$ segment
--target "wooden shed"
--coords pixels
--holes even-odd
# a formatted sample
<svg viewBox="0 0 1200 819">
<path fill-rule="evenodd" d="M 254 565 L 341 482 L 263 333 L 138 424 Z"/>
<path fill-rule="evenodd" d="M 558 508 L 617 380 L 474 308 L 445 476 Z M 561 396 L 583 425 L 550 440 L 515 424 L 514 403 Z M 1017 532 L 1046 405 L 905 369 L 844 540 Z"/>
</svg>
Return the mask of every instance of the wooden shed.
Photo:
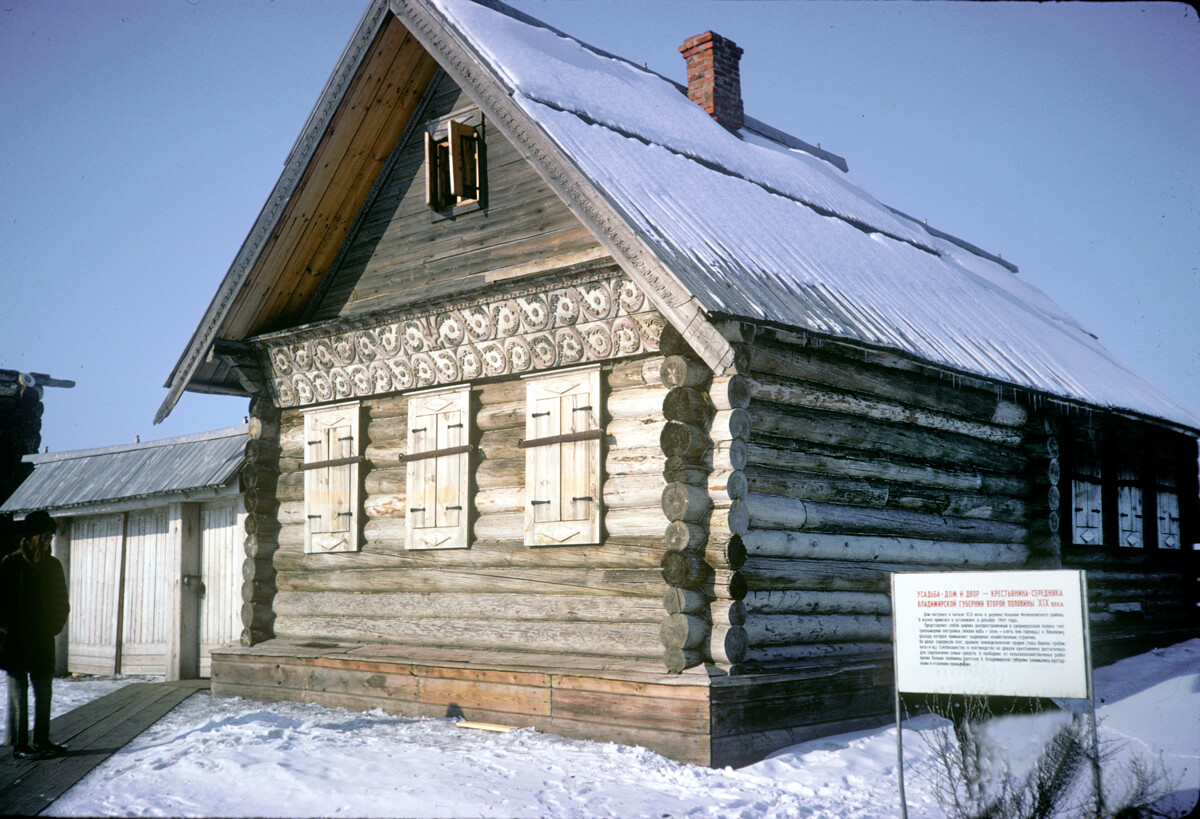
<svg viewBox="0 0 1200 819">
<path fill-rule="evenodd" d="M 689 87 L 587 46 L 495 1 L 377 0 L 370 4 L 286 162 L 283 173 L 169 379 L 161 419 L 186 389 L 250 397 L 241 647 L 214 652 L 213 692 L 475 719 L 643 746 L 704 765 L 742 764 L 804 739 L 879 723 L 890 707 L 889 576 L 895 571 L 1078 566 L 1089 571 L 1093 633 L 1102 658 L 1196 635 L 1197 417 L 1119 362 L 1009 263 L 881 204 L 846 177 L 846 161 L 744 114 L 736 45 L 710 32 L 684 43 Z"/>
<path fill-rule="evenodd" d="M 73 673 L 165 675 L 169 680 L 210 675 L 212 649 L 239 642 L 245 510 L 238 481 L 248 437 L 247 425 L 210 432 L 129 445 L 26 456 L 34 470 L 0 509 L 21 516 L 40 508 L 49 511 L 59 522 L 53 549 L 66 569 L 71 610 L 65 637 L 60 639 L 60 670 Z"/>
</svg>

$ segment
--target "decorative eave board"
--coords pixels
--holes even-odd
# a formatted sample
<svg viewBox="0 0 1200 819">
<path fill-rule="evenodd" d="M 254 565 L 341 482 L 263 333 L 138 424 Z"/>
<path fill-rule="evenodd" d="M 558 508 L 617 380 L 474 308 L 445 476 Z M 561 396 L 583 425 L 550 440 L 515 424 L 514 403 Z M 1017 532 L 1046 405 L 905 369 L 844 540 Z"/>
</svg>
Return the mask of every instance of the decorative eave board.
<svg viewBox="0 0 1200 819">
<path fill-rule="evenodd" d="M 387 314 L 349 329 L 334 325 L 266 335 L 253 341 L 268 362 L 268 388 L 279 407 L 290 408 L 452 384 L 476 379 L 523 374 L 656 352 L 665 321 L 635 283 L 610 268 L 607 272 L 477 300 L 406 314 Z"/>
</svg>

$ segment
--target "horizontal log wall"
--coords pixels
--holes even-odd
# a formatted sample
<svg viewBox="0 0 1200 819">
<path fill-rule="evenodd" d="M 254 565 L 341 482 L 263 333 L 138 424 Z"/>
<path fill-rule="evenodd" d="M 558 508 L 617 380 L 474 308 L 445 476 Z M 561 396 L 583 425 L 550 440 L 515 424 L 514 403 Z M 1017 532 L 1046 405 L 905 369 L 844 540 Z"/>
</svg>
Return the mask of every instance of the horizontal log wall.
<svg viewBox="0 0 1200 819">
<path fill-rule="evenodd" d="M 1046 472 L 1026 411 L 991 392 L 926 375 L 887 357 L 852 352 L 840 346 L 804 344 L 775 334 L 760 333 L 746 351 L 750 393 L 744 494 L 733 499 L 727 525 L 746 589 L 745 653 L 736 659 L 745 670 L 781 668 L 824 659 L 840 662 L 888 655 L 891 625 L 888 595 L 891 572 L 1026 568 L 1032 556 L 1045 549 L 1044 500 L 1031 494 Z"/>
<path fill-rule="evenodd" d="M 480 650 L 502 650 L 550 655 L 590 655 L 639 660 L 661 669 L 664 583 L 661 576 L 662 536 L 667 524 L 661 508 L 664 459 L 657 447 L 665 389 L 660 382 L 661 357 L 628 360 L 605 366 L 607 412 L 603 493 L 605 541 L 600 545 L 531 548 L 524 544 L 525 452 L 516 446 L 525 434 L 525 383 L 521 379 L 486 383 L 472 389 L 475 450 L 471 470 L 470 548 L 409 551 L 405 546 L 405 467 L 398 457 L 406 451 L 407 399 L 402 395 L 366 400 L 362 418 L 363 546 L 359 553 L 304 554 L 303 419 L 297 410 L 284 413 L 281 431 L 277 550 L 274 554 L 274 633 L 282 639 L 301 642 L 327 640 Z"/>
</svg>

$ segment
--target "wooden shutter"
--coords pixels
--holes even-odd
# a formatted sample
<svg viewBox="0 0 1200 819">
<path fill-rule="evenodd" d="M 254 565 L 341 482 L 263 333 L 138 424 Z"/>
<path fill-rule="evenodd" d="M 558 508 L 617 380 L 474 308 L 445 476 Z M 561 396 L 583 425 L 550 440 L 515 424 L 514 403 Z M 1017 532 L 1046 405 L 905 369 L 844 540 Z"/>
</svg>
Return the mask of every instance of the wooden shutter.
<svg viewBox="0 0 1200 819">
<path fill-rule="evenodd" d="M 450 161 L 450 189 L 451 197 L 461 200 L 468 200 L 477 198 L 476 161 L 477 150 L 476 143 L 476 132 L 474 128 L 461 122 L 452 120 L 448 126 Z"/>
<path fill-rule="evenodd" d="M 305 552 L 358 551 L 358 523 L 360 442 L 359 427 L 360 405 L 355 403 L 305 413 Z"/>
<path fill-rule="evenodd" d="M 1103 542 L 1102 513 L 1102 496 L 1100 484 L 1075 479 L 1072 483 L 1073 505 L 1073 516 L 1072 521 L 1073 543 L 1077 545 L 1099 545 Z"/>
<path fill-rule="evenodd" d="M 555 376 L 534 378 L 527 381 L 526 438 L 522 445 L 526 450 L 526 544 L 533 545 L 584 544 L 600 542 L 600 388 L 599 369 L 593 368 Z"/>
<path fill-rule="evenodd" d="M 410 398 L 408 405 L 408 432 L 406 517 L 407 545 L 409 549 L 460 548 L 468 546 L 468 503 L 467 486 L 469 455 L 469 388 L 463 387 L 456 390 L 416 395 Z"/>
</svg>

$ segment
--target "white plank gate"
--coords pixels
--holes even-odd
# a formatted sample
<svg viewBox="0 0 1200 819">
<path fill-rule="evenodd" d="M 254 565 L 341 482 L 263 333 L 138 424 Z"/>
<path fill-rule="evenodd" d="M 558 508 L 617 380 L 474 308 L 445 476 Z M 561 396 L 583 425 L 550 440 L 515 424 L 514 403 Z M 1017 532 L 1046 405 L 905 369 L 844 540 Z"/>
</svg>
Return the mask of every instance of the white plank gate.
<svg viewBox="0 0 1200 819">
<path fill-rule="evenodd" d="M 71 526 L 70 614 L 68 628 L 68 668 L 69 672 L 108 675 L 117 672 L 117 632 L 124 518 L 122 513 L 73 519 Z"/>
<path fill-rule="evenodd" d="M 205 592 L 200 601 L 200 660 L 199 673 L 201 677 L 211 676 L 211 651 L 215 648 L 239 643 L 242 626 L 240 614 L 241 602 L 240 590 L 242 579 L 244 510 L 239 500 L 206 503 L 201 506 L 201 577 Z"/>
<path fill-rule="evenodd" d="M 177 564 L 169 528 L 169 513 L 166 507 L 127 512 L 126 529 L 126 547 L 120 645 L 121 649 L 120 673 L 129 674 L 167 674 L 169 633 L 174 609 L 179 603 L 171 598 L 172 570 Z"/>
</svg>

